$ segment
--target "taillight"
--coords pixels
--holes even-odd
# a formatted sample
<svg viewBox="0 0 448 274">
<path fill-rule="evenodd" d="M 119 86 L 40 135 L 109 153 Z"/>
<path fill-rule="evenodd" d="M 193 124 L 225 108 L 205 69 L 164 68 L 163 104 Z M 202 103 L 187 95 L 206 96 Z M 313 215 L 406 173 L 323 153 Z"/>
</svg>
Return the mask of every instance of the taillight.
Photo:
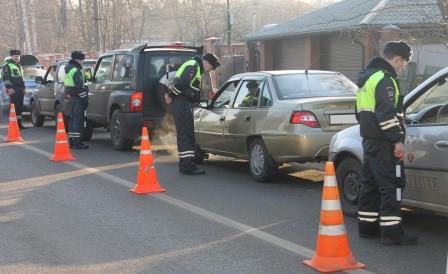
<svg viewBox="0 0 448 274">
<path fill-rule="evenodd" d="M 143 108 L 143 92 L 139 91 L 134 91 L 136 92 L 133 92 L 130 98 L 130 112 L 142 112 Z"/>
<path fill-rule="evenodd" d="M 320 127 L 319 123 L 313 113 L 308 111 L 296 111 L 298 112 L 293 112 L 290 119 L 290 123 L 293 124 L 302 124 L 312 128 L 316 128 Z"/>
</svg>

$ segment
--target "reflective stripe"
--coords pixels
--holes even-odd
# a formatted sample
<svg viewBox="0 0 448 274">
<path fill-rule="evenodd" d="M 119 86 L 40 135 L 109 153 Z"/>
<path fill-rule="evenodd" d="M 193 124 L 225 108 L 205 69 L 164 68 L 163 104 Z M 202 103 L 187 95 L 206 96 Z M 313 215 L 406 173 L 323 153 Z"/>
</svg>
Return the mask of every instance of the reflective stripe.
<svg viewBox="0 0 448 274">
<path fill-rule="evenodd" d="M 59 144 L 65 144 L 68 142 L 64 140 L 65 141 L 57 141 L 54 143 Z"/>
<path fill-rule="evenodd" d="M 382 126 L 383 126 L 390 123 L 397 122 L 398 122 L 398 119 L 395 117 L 389 120 L 385 121 L 384 121 L 380 123 L 378 124 Z"/>
<path fill-rule="evenodd" d="M 59 123 L 63 123 L 65 121 L 62 119 L 57 119 L 58 124 Z"/>
<path fill-rule="evenodd" d="M 19 115 L 16 116 L 17 119 L 21 119 L 23 117 Z"/>
<path fill-rule="evenodd" d="M 195 153 L 195 151 L 191 150 L 189 151 L 187 151 L 179 152 L 179 155 L 181 155 Z"/>
<path fill-rule="evenodd" d="M 401 217 L 397 216 L 380 216 L 380 220 L 387 221 L 401 221 L 402 219 Z"/>
<path fill-rule="evenodd" d="M 152 153 L 152 151 L 150 150 L 141 150 L 140 153 L 140 155 L 151 155 Z"/>
<path fill-rule="evenodd" d="M 344 225 L 330 225 L 324 226 L 326 225 L 320 225 L 319 228 L 319 233 L 320 235 L 329 236 L 337 236 L 346 234 L 346 230 Z"/>
<path fill-rule="evenodd" d="M 144 140 L 149 141 L 149 137 L 146 135 L 147 136 L 143 136 L 142 135 L 141 140 Z"/>
<path fill-rule="evenodd" d="M 382 130 L 386 130 L 395 126 L 399 126 L 400 125 L 399 122 L 394 122 L 396 123 L 392 123 L 381 127 Z"/>
<path fill-rule="evenodd" d="M 362 108 L 358 110 L 358 112 L 365 111 L 370 112 L 374 112 L 374 110 L 370 108 Z"/>
<path fill-rule="evenodd" d="M 9 120 L 9 122 L 17 122 L 17 118 L 13 117 L 10 117 Z"/>
<path fill-rule="evenodd" d="M 337 182 L 335 176 L 325 176 L 324 179 L 324 186 L 337 186 Z"/>
<path fill-rule="evenodd" d="M 181 94 L 181 91 L 179 90 L 173 85 L 173 86 L 172 90 L 174 94 L 179 95 Z"/>
<path fill-rule="evenodd" d="M 57 133 L 65 133 L 65 130 L 63 129 L 59 129 L 58 128 Z"/>
<path fill-rule="evenodd" d="M 370 212 L 358 211 L 358 215 L 369 216 L 377 216 L 380 214 L 377 212 Z"/>
<path fill-rule="evenodd" d="M 400 221 L 395 221 L 381 222 L 380 220 L 380 226 L 389 226 L 396 225 L 400 224 Z"/>
<path fill-rule="evenodd" d="M 193 86 L 190 86 L 191 88 L 197 91 L 200 91 L 200 88 L 197 88 Z"/>
<path fill-rule="evenodd" d="M 182 155 L 178 157 L 181 158 L 190 158 L 190 157 L 194 158 L 196 156 L 193 154 L 191 155 Z"/>
<path fill-rule="evenodd" d="M 322 200 L 322 205 L 321 209 L 323 210 L 332 211 L 339 210 L 341 209 L 341 205 L 339 200 Z"/>
<path fill-rule="evenodd" d="M 371 218 L 359 217 L 357 218 L 361 221 L 372 222 L 374 222 L 378 220 L 378 218 Z"/>
</svg>

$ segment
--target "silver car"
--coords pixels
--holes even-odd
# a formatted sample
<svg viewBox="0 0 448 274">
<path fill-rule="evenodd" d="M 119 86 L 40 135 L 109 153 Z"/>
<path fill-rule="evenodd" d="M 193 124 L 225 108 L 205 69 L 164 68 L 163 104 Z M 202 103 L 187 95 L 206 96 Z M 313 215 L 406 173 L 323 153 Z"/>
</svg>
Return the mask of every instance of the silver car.
<svg viewBox="0 0 448 274">
<path fill-rule="evenodd" d="M 407 128 L 405 146 L 408 154 L 405 160 L 406 189 L 404 193 L 403 205 L 410 207 L 428 210 L 448 216 L 448 81 L 448 66 L 421 84 L 405 97 L 405 107 Z M 341 131 L 332 138 L 330 145 L 329 160 L 335 162 L 337 179 L 340 191 L 343 210 L 348 215 L 355 215 L 357 210 L 357 204 L 359 185 L 362 169 L 363 154 L 362 141 L 359 131 L 359 124 Z"/>
</svg>

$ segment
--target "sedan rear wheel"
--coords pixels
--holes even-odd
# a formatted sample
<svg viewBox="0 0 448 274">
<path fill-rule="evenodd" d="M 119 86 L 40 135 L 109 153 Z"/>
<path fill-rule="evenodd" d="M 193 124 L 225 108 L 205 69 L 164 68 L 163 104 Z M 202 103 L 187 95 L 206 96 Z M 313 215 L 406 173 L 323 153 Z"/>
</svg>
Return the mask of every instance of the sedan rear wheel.
<svg viewBox="0 0 448 274">
<path fill-rule="evenodd" d="M 251 141 L 249 145 L 249 168 L 251 176 L 256 180 L 260 182 L 267 182 L 272 180 L 277 173 L 278 167 L 273 160 L 263 142 L 260 138 L 258 138 Z"/>
</svg>

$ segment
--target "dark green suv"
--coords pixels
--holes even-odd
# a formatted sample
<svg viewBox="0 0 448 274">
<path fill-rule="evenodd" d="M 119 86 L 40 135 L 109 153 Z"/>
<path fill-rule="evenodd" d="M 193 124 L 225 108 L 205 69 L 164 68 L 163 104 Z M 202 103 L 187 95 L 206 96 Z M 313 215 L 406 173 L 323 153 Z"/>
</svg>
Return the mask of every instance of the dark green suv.
<svg viewBox="0 0 448 274">
<path fill-rule="evenodd" d="M 202 54 L 203 47 L 191 47 L 178 44 L 152 46 L 144 45 L 136 48 L 125 50 L 115 50 L 101 55 L 97 63 L 91 84 L 89 86 L 89 105 L 87 111 L 87 128 L 104 127 L 110 130 L 111 138 L 114 147 L 119 150 L 125 150 L 130 149 L 139 137 L 142 126 L 147 126 L 150 130 L 161 126 L 162 119 L 166 112 L 163 95 L 159 90 L 159 80 L 166 75 L 170 68 L 177 67 L 193 56 Z"/>
</svg>

